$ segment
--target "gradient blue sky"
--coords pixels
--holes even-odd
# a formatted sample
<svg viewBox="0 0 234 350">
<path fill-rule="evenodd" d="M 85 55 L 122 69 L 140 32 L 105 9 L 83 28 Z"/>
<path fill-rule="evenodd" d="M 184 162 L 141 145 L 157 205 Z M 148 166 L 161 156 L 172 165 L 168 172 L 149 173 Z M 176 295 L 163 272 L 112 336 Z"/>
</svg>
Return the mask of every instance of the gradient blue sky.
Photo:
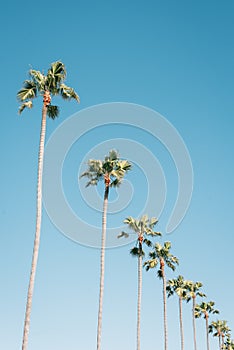
<svg viewBox="0 0 234 350">
<path fill-rule="evenodd" d="M 194 171 L 194 190 L 190 208 L 177 230 L 161 239 L 171 241 L 173 253 L 179 257 L 180 265 L 173 277 L 182 274 L 185 278 L 202 281 L 209 300 L 214 300 L 220 312 L 219 318 L 227 320 L 234 333 L 233 276 L 233 232 L 234 182 L 233 178 L 234 46 L 234 4 L 232 0 L 222 1 L 127 1 L 45 2 L 3 3 L 1 13 L 1 105 L 2 123 L 1 148 L 2 152 L 1 191 L 1 233 L 0 349 L 19 350 L 21 345 L 25 305 L 34 236 L 37 156 L 40 126 L 40 102 L 35 103 L 35 108 L 18 117 L 16 95 L 30 67 L 46 71 L 51 62 L 60 59 L 65 63 L 68 72 L 67 83 L 76 89 L 81 99 L 81 104 L 61 102 L 61 114 L 59 119 L 48 122 L 47 139 L 60 124 L 77 111 L 96 104 L 119 101 L 136 103 L 156 110 L 171 122 L 185 141 L 192 160 Z M 59 232 L 44 211 L 40 255 L 36 283 L 31 324 L 29 350 L 71 350 L 80 349 L 89 350 L 95 348 L 98 298 L 99 268 L 99 251 L 74 243 Z M 135 349 L 136 297 L 137 278 L 136 261 L 128 256 L 130 246 L 107 250 L 103 320 L 103 350 Z M 142 316 L 142 349 L 163 349 L 161 285 L 153 272 L 144 273 Z M 167 205 L 157 228 L 163 232 L 176 194 L 176 172 L 163 147 L 153 147 L 147 135 L 140 135 L 140 142 L 157 153 L 168 180 Z M 71 166 L 65 169 L 65 190 L 72 206 L 80 213 L 73 194 L 79 163 L 79 143 L 66 163 Z M 168 309 L 169 335 L 169 349 L 180 350 L 177 299 L 170 299 Z M 192 349 L 191 305 L 184 305 L 186 349 Z M 197 324 L 199 350 L 205 348 L 205 324 L 201 319 Z M 86 148 L 89 140 L 101 142 L 98 134 L 87 139 Z M 217 339 L 211 339 L 211 350 L 217 349 Z M 135 189 L 139 188 L 139 181 L 131 174 Z M 110 130 L 103 130 L 103 139 L 107 141 Z M 124 129 L 118 128 L 119 137 L 126 136 Z M 120 223 L 124 218 L 121 213 L 114 219 Z M 88 221 L 89 212 L 83 208 L 82 213 Z M 136 198 L 134 205 L 139 206 L 142 198 Z"/>
</svg>

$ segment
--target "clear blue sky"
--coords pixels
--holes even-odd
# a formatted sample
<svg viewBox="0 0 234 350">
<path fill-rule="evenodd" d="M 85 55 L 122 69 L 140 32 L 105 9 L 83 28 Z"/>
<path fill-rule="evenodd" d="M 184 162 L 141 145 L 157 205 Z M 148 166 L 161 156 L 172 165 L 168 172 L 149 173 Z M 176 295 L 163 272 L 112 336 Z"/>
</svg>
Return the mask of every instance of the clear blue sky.
<svg viewBox="0 0 234 350">
<path fill-rule="evenodd" d="M 41 111 L 41 102 L 37 101 L 33 110 L 24 112 L 22 116 L 17 115 L 18 104 L 15 97 L 31 66 L 39 70 L 47 70 L 51 62 L 62 59 L 68 71 L 67 84 L 75 88 L 81 99 L 80 105 L 59 101 L 61 112 L 59 119 L 52 121 L 48 120 L 47 140 L 61 123 L 77 112 L 97 104 L 112 102 L 127 102 L 142 105 L 158 112 L 170 122 L 182 137 L 187 147 L 192 161 L 194 174 L 194 189 L 190 206 L 182 222 L 173 233 L 164 235 L 161 241 L 171 240 L 173 253 L 180 259 L 180 265 L 174 275 L 169 274 L 170 278 L 181 274 L 188 279 L 202 281 L 209 300 L 214 300 L 220 312 L 219 318 L 227 320 L 234 335 L 233 272 L 233 234 L 234 182 L 233 178 L 234 52 L 234 1 L 171 1 L 121 1 L 45 2 L 3 3 L 1 13 L 1 106 L 2 124 L 1 147 L 2 153 L 0 222 L 1 228 L 0 349 L 19 350 L 21 344 L 26 297 L 35 227 L 36 173 Z M 66 237 L 57 229 L 44 209 L 40 253 L 32 311 L 29 350 L 71 350 L 80 349 L 95 349 L 99 282 L 99 250 L 76 243 Z M 81 161 L 93 147 L 114 138 L 132 139 L 151 151 L 159 161 L 167 182 L 166 204 L 159 219 L 158 230 L 164 231 L 176 197 L 178 181 L 175 166 L 166 149 L 152 135 L 120 125 L 110 126 L 88 133 L 85 138 L 77 141 L 70 150 L 64 163 L 63 184 L 67 200 L 77 216 L 97 226 L 101 223 L 100 213 L 92 211 L 80 197 L 86 183 L 82 180 L 78 189 L 77 176 Z M 128 256 L 131 245 L 107 250 L 103 318 L 103 350 L 135 349 L 137 268 L 137 261 Z M 161 284 L 153 272 L 144 273 L 142 311 L 142 349 L 163 349 Z M 146 175 L 135 165 L 136 172 L 127 177 L 134 190 L 133 198 L 125 210 L 109 217 L 108 224 L 119 225 L 126 215 L 135 215 L 146 200 L 144 190 Z M 169 349 L 180 350 L 177 299 L 168 301 Z M 185 349 L 192 349 L 191 305 L 184 305 L 185 329 Z M 205 320 L 198 320 L 197 324 L 199 350 L 205 349 Z M 211 350 L 217 349 L 217 339 L 211 339 Z M 93 187 L 89 195 L 97 195 Z M 128 157 L 128 149 L 124 149 L 124 156 Z M 113 193 L 112 201 L 118 198 Z"/>
</svg>

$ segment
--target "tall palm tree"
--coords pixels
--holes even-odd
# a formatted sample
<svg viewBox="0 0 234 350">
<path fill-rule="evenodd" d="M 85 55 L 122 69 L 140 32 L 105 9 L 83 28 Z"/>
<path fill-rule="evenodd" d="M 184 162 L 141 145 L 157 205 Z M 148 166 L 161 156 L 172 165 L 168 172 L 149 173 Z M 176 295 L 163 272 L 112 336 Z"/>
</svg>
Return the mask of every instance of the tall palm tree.
<svg viewBox="0 0 234 350">
<path fill-rule="evenodd" d="M 137 234 L 137 239 L 136 244 L 130 251 L 131 255 L 138 258 L 138 290 L 137 313 L 137 350 L 140 350 L 140 335 L 141 313 L 141 309 L 142 287 L 142 259 L 145 254 L 143 248 L 143 244 L 147 245 L 148 247 L 152 245 L 151 241 L 145 237 L 148 236 L 161 236 L 161 233 L 154 231 L 154 227 L 158 221 L 155 217 L 149 219 L 147 215 L 143 215 L 139 220 L 132 217 L 131 216 L 125 219 L 124 222 L 133 232 Z M 127 237 L 130 235 L 127 233 L 122 231 L 122 233 L 118 236 L 119 238 L 123 236 Z"/>
<path fill-rule="evenodd" d="M 186 286 L 187 284 L 187 288 L 188 294 L 187 292 L 188 297 L 187 299 L 188 303 L 192 298 L 192 311 L 193 327 L 194 345 L 194 350 L 197 350 L 196 335 L 196 325 L 195 318 L 195 314 L 196 296 L 205 297 L 207 296 L 202 292 L 200 290 L 203 285 L 201 282 L 199 282 L 187 281 Z"/>
<path fill-rule="evenodd" d="M 181 345 L 181 350 L 184 350 L 184 336 L 183 327 L 182 308 L 182 302 L 183 300 L 187 300 L 187 282 L 188 281 L 184 280 L 183 276 L 179 275 L 176 279 L 172 279 L 167 282 L 167 286 L 166 288 L 168 296 L 169 297 L 175 293 L 178 295 L 179 299 L 179 313 L 180 325 Z"/>
<path fill-rule="evenodd" d="M 209 315 L 212 314 L 218 314 L 219 312 L 218 310 L 214 308 L 215 303 L 212 301 L 208 302 L 201 302 L 200 304 L 196 304 L 195 307 L 195 318 L 200 318 L 203 314 L 206 324 L 206 334 L 207 350 L 209 350 Z"/>
<path fill-rule="evenodd" d="M 97 350 L 100 350 L 101 346 L 102 315 L 103 303 L 104 281 L 105 259 L 106 226 L 107 218 L 107 212 L 109 192 L 110 187 L 116 187 L 120 185 L 123 179 L 125 174 L 131 169 L 132 165 L 126 160 L 121 160 L 118 154 L 115 150 L 111 150 L 104 160 L 97 160 L 91 159 L 88 163 L 88 167 L 87 171 L 82 174 L 81 177 L 87 177 L 89 180 L 85 187 L 92 185 L 97 185 L 99 181 L 103 180 L 105 185 L 103 206 L 102 223 L 101 255 L 100 260 L 100 279 L 99 302 L 98 318 L 97 337 Z"/>
<path fill-rule="evenodd" d="M 51 105 L 51 96 L 58 95 L 65 99 L 74 99 L 79 103 L 79 97 L 75 91 L 70 87 L 66 86 L 64 83 L 66 76 L 66 70 L 64 64 L 58 61 L 53 63 L 52 63 L 46 75 L 38 71 L 31 69 L 29 72 L 29 79 L 24 81 L 22 89 L 18 91 L 17 96 L 18 100 L 22 103 L 19 109 L 19 114 L 26 108 L 32 108 L 33 105 L 32 100 L 38 96 L 43 96 L 42 115 L 39 148 L 38 161 L 37 184 L 37 200 L 36 223 L 36 227 L 34 244 L 30 276 L 27 299 L 24 328 L 22 347 L 23 350 L 27 350 L 29 331 L 31 310 L 32 306 L 32 301 L 38 257 L 40 241 L 41 222 L 42 212 L 42 179 L 43 169 L 44 149 L 46 130 L 46 118 L 47 116 L 53 119 L 57 117 L 59 113 L 59 110 L 57 106 Z"/>
<path fill-rule="evenodd" d="M 219 343 L 219 349 L 222 350 L 224 347 L 224 343 L 225 337 L 230 336 L 230 329 L 227 325 L 227 321 L 223 320 L 218 320 L 215 322 L 214 320 L 209 326 L 209 333 L 213 333 L 214 338 L 215 337 L 218 337 Z"/>
<path fill-rule="evenodd" d="M 154 249 L 154 250 L 149 253 L 149 255 L 150 259 L 144 263 L 144 267 L 145 266 L 147 271 L 150 269 L 155 268 L 159 262 L 159 268 L 157 272 L 158 273 L 158 277 L 162 279 L 163 285 L 163 299 L 164 321 L 164 349 L 167 350 L 168 346 L 167 325 L 167 315 L 166 292 L 166 284 L 167 284 L 165 272 L 165 265 L 167 266 L 174 271 L 179 262 L 177 257 L 171 254 L 170 251 L 171 247 L 171 243 L 167 241 L 162 245 L 158 243 L 155 244 Z"/>
</svg>

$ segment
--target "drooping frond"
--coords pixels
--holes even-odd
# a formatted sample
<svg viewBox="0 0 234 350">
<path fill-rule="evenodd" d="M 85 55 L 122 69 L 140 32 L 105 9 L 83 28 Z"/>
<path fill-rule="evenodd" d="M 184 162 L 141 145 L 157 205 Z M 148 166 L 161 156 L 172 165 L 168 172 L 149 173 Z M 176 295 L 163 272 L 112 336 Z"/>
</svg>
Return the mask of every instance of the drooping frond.
<svg viewBox="0 0 234 350">
<path fill-rule="evenodd" d="M 57 117 L 58 117 L 59 113 L 59 107 L 54 105 L 48 105 L 47 108 L 47 114 L 49 118 L 54 119 Z"/>
<path fill-rule="evenodd" d="M 22 89 L 18 91 L 17 95 L 17 99 L 20 101 L 26 101 L 26 100 L 35 98 L 37 95 L 37 88 L 35 82 L 31 80 L 25 80 L 23 84 L 23 88 Z"/>
<path fill-rule="evenodd" d="M 123 231 L 117 235 L 117 238 L 122 238 L 123 237 L 128 238 L 129 236 L 129 234 Z"/>
<path fill-rule="evenodd" d="M 67 100 L 74 99 L 75 99 L 79 104 L 80 100 L 78 95 L 73 88 L 69 87 L 64 84 L 61 84 L 60 87 L 60 93 L 63 99 L 69 99 Z"/>
<path fill-rule="evenodd" d="M 20 107 L 19 108 L 19 114 L 21 114 L 24 109 L 27 108 L 31 109 L 33 106 L 33 105 L 32 101 L 29 101 L 22 103 Z"/>
<path fill-rule="evenodd" d="M 144 256 L 145 254 L 142 248 L 143 247 L 134 247 L 130 250 L 130 254 L 134 257 Z"/>
</svg>

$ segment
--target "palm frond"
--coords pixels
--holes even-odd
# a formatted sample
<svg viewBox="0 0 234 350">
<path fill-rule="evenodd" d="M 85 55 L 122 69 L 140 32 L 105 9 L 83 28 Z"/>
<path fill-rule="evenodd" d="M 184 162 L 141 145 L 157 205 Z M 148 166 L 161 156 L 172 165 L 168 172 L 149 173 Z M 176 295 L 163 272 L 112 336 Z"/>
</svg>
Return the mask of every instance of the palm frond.
<svg viewBox="0 0 234 350">
<path fill-rule="evenodd" d="M 128 238 L 129 236 L 129 234 L 123 231 L 121 233 L 117 235 L 117 238 L 122 238 L 123 237 Z"/>
<path fill-rule="evenodd" d="M 31 109 L 33 106 L 33 105 L 32 101 L 29 101 L 22 103 L 20 107 L 19 108 L 19 114 L 21 114 L 24 109 L 27 108 Z"/>
<path fill-rule="evenodd" d="M 59 61 L 52 63 L 47 73 L 46 80 L 46 88 L 54 95 L 55 95 L 59 94 L 60 90 L 60 86 L 66 77 L 66 71 L 65 67 L 63 63 Z"/>
<path fill-rule="evenodd" d="M 59 109 L 58 106 L 50 105 L 48 105 L 47 108 L 47 114 L 49 118 L 54 119 L 57 117 L 58 117 L 59 113 Z"/>
<path fill-rule="evenodd" d="M 69 99 L 67 100 L 75 99 L 79 104 L 80 100 L 80 99 L 78 95 L 73 88 L 69 87 L 64 84 L 61 84 L 60 87 L 60 93 L 63 99 Z"/>
<path fill-rule="evenodd" d="M 32 99 L 36 97 L 37 95 L 37 88 L 35 83 L 31 80 L 25 80 L 23 84 L 23 88 L 22 89 L 18 91 L 17 95 L 17 99 L 20 101 L 24 101 L 28 99 Z"/>
<path fill-rule="evenodd" d="M 45 76 L 39 71 L 38 71 L 31 69 L 29 72 L 29 74 L 36 86 L 38 91 L 44 91 L 45 89 Z"/>
<path fill-rule="evenodd" d="M 143 250 L 142 251 L 142 247 L 135 247 L 130 250 L 130 254 L 134 257 L 144 256 L 145 254 Z"/>
</svg>

